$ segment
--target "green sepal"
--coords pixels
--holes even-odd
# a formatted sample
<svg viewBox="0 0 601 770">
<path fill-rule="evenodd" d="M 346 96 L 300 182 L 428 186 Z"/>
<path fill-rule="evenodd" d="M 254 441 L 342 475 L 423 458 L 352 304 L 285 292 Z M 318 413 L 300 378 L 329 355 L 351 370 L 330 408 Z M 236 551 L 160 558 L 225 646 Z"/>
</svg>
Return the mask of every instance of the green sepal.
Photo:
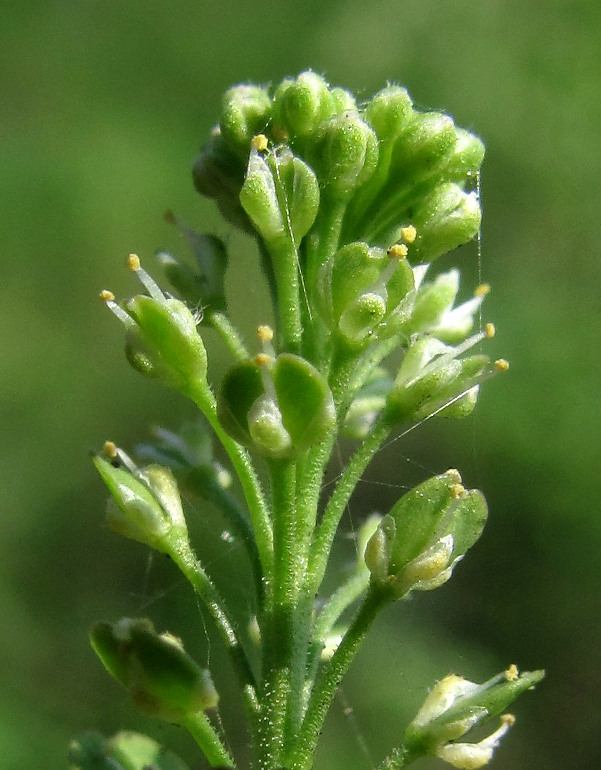
<svg viewBox="0 0 601 770">
<path fill-rule="evenodd" d="M 481 222 L 481 210 L 476 192 L 467 193 L 454 183 L 443 183 L 438 186 L 427 196 L 416 210 L 412 222 L 417 231 L 417 237 L 412 247 L 412 258 L 418 262 L 429 263 L 444 254 L 470 241 L 478 232 Z"/>
<path fill-rule="evenodd" d="M 271 115 L 271 100 L 266 89 L 252 85 L 237 85 L 226 91 L 223 97 L 220 124 L 221 134 L 227 147 L 240 157 L 246 159 L 249 153 L 251 140 L 256 135 L 265 131 L 269 123 Z"/>
<path fill-rule="evenodd" d="M 455 300 L 459 287 L 459 271 L 454 269 L 437 276 L 433 282 L 422 283 L 416 293 L 414 305 L 409 326 L 410 332 L 426 331 L 435 326 L 440 322 L 445 312 L 449 310 Z"/>
<path fill-rule="evenodd" d="M 461 359 L 457 357 L 462 351 L 461 346 L 455 348 L 446 345 L 434 337 L 424 335 L 413 340 L 405 355 L 387 399 L 386 408 L 386 419 L 391 425 L 410 420 L 420 420 L 446 408 L 451 410 L 446 415 L 453 416 L 453 404 L 476 386 L 490 361 L 489 357 L 484 355 L 474 355 Z M 455 416 L 461 416 L 467 411 L 459 409 Z M 478 340 L 477 336 L 471 344 Z"/>
<path fill-rule="evenodd" d="M 261 373 L 261 367 L 253 360 L 236 365 L 225 376 L 218 399 L 218 415 L 223 426 L 231 436 L 244 445 L 256 449 L 266 456 L 279 459 L 292 457 L 318 442 L 332 429 L 335 421 L 335 412 L 331 393 L 323 376 L 307 361 L 296 355 L 284 353 L 278 356 L 269 368 L 269 372 Z M 271 384 L 266 393 L 264 376 L 271 379 Z"/>
<path fill-rule="evenodd" d="M 164 384 L 185 393 L 191 385 L 206 384 L 207 364 L 207 354 L 201 337 L 197 331 L 195 318 L 185 304 L 179 300 L 167 298 L 160 300 L 144 295 L 138 295 L 125 303 L 125 309 L 137 325 L 128 329 L 126 335 L 126 355 L 130 363 L 141 373 L 159 380 Z"/>
<path fill-rule="evenodd" d="M 173 753 L 166 750 L 153 740 L 142 734 L 126 731 L 120 732 L 108 739 L 96 732 L 89 731 L 80 736 L 69 745 L 69 770 L 150 770 L 188 770 L 187 765 Z"/>
<path fill-rule="evenodd" d="M 243 445 L 253 448 L 254 444 L 251 438 L 248 426 L 248 415 L 253 405 L 265 393 L 260 368 L 253 359 L 249 360 L 236 365 L 227 372 L 222 382 L 217 403 L 218 416 L 221 423 L 230 436 Z"/>
<path fill-rule="evenodd" d="M 125 618 L 114 624 L 102 621 L 93 626 L 90 633 L 91 644 L 106 669 L 128 692 L 135 705 L 152 716 L 171 722 L 181 722 L 187 716 L 216 706 L 218 697 L 208 672 L 200 668 L 184 650 L 179 640 L 168 634 L 157 634 L 149 620 Z"/>
</svg>

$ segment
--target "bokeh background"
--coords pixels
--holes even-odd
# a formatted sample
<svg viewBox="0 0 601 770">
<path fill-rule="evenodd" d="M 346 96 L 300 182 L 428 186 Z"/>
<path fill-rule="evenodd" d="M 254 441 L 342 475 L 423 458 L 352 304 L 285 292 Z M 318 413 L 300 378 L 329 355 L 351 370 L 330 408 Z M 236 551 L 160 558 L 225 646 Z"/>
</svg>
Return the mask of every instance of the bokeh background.
<svg viewBox="0 0 601 770">
<path fill-rule="evenodd" d="M 392 80 L 406 85 L 419 107 L 442 109 L 485 138 L 488 150 L 482 177 L 484 217 L 481 260 L 473 246 L 457 252 L 467 292 L 481 277 L 494 286 L 484 314 L 498 325 L 493 354 L 509 358 L 512 372 L 487 386 L 476 414 L 466 422 L 433 422 L 382 452 L 352 504 L 347 533 L 368 511 L 392 504 L 401 487 L 453 465 L 461 469 L 467 484 L 485 489 L 492 512 L 486 534 L 446 587 L 388 611 L 351 671 L 328 724 L 316 766 L 322 770 L 372 770 L 400 735 L 434 680 L 452 671 L 480 680 L 514 662 L 523 668 L 547 667 L 548 680 L 516 706 L 518 721 L 493 767 L 592 770 L 601 766 L 600 558 L 601 536 L 599 436 L 601 136 L 601 5 L 587 0 L 461 0 L 312 0 L 214 1 L 23 0 L 3 3 L 0 54 L 0 254 L 1 574 L 0 595 L 0 763 L 5 769 L 65 767 L 68 740 L 86 728 L 147 730 L 202 768 L 186 735 L 138 716 L 102 670 L 87 645 L 87 628 L 93 619 L 146 614 L 181 636 L 201 661 L 210 658 L 224 703 L 224 720 L 243 743 L 239 713 L 219 649 L 193 597 L 168 565 L 108 532 L 101 526 L 105 495 L 86 455 L 108 437 L 132 448 L 156 421 L 174 428 L 193 413 L 190 406 L 129 370 L 122 356 L 122 329 L 95 297 L 104 286 L 128 296 L 135 287 L 123 264 L 129 250 L 141 253 L 150 269 L 158 246 L 185 255 L 185 243 L 161 216 L 170 207 L 195 226 L 224 236 L 232 247 L 231 294 L 246 306 L 236 317 L 246 329 L 262 320 L 262 288 L 248 280 L 256 259 L 251 245 L 233 234 L 193 191 L 188 167 L 217 116 L 222 90 L 239 81 L 276 82 L 309 66 L 365 97 Z M 209 511 L 199 547 L 213 566 L 220 562 L 231 597 L 245 603 L 244 576 L 236 544 L 222 542 L 219 518 Z M 348 539 L 341 537 L 340 568 L 350 553 Z M 227 362 L 217 356 L 212 366 L 216 379 Z"/>
</svg>

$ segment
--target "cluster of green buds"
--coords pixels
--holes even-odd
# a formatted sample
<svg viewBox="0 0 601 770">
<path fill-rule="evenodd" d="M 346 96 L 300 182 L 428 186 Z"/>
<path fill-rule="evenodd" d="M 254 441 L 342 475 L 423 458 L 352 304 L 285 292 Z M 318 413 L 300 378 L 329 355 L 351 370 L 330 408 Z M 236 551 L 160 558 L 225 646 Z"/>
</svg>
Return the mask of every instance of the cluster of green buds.
<svg viewBox="0 0 601 770">
<path fill-rule="evenodd" d="M 162 251 L 157 259 L 176 296 L 164 292 L 132 254 L 127 260 L 145 292 L 119 304 L 106 289 L 100 296 L 126 329 L 126 357 L 135 369 L 191 399 L 203 417 L 180 433 L 158 428 L 153 441 L 138 447 L 139 466 L 111 442 L 93 460 L 111 494 L 106 521 L 110 529 L 169 556 L 206 605 L 228 651 L 243 694 L 254 755 L 252 770 L 309 770 L 329 705 L 377 612 L 394 599 L 442 586 L 482 533 L 488 509 L 481 491 L 466 489 L 456 469 L 435 475 L 401 497 L 386 516 L 371 516 L 361 528 L 354 568 L 330 596 L 321 595 L 331 550 L 344 511 L 369 462 L 392 433 L 407 430 L 436 415 L 465 418 L 474 409 L 482 382 L 509 367 L 504 359 L 493 360 L 479 349 L 496 333 L 480 316 L 489 285 L 479 285 L 462 301 L 458 269 L 437 270 L 436 259 L 477 237 L 481 220 L 478 178 L 485 148 L 478 137 L 458 127 L 448 115 L 417 110 L 405 89 L 391 84 L 360 105 L 347 90 L 330 86 L 322 76 L 308 70 L 273 87 L 238 85 L 225 92 L 220 118 L 193 167 L 195 189 L 216 203 L 227 222 L 256 239 L 272 307 L 257 307 L 257 339 L 248 344 L 232 322 L 224 277 L 233 260 L 221 238 L 196 232 L 170 211 L 165 218 L 183 234 L 194 256 L 194 266 Z M 218 705 L 210 680 L 171 636 L 157 635 L 146 619 L 96 624 L 91 641 L 102 662 L 143 710 L 188 727 L 213 767 L 239 767 L 204 712 Z M 519 676 L 511 672 L 480 687 L 453 676 L 436 686 L 406 733 L 405 740 L 381 765 L 388 770 L 403 767 L 418 756 L 436 755 L 461 769 L 485 765 L 512 718 L 479 744 L 458 742 L 474 725 L 503 711 L 510 701 L 541 678 L 541 672 Z M 235 618 L 191 547 L 178 487 L 190 502 L 217 504 L 246 548 L 254 588 L 249 617 Z M 204 328 L 214 328 L 232 360 L 222 378 L 210 382 Z M 338 435 L 356 440 L 354 453 L 330 489 L 321 487 Z M 228 458 L 227 468 L 214 456 L 212 432 Z"/>
</svg>

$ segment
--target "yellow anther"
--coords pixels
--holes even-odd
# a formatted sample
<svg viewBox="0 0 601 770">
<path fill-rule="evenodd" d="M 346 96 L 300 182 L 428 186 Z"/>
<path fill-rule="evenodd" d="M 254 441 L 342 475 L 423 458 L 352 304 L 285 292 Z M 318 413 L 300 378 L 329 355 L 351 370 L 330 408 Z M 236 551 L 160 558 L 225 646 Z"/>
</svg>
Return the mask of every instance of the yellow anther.
<svg viewBox="0 0 601 770">
<path fill-rule="evenodd" d="M 139 270 L 141 266 L 139 256 L 133 253 L 128 256 L 127 265 L 129 269 L 135 272 Z"/>
<path fill-rule="evenodd" d="M 485 332 L 486 338 L 491 339 L 495 336 L 496 331 L 495 326 L 493 323 L 490 322 L 485 324 Z"/>
<path fill-rule="evenodd" d="M 513 681 L 517 680 L 519 676 L 519 672 L 517 667 L 515 664 L 511 664 L 508 669 L 504 673 L 505 679 L 508 681 Z"/>
<path fill-rule="evenodd" d="M 258 134 L 252 138 L 251 143 L 251 147 L 256 150 L 260 152 L 267 150 L 268 146 L 268 142 L 267 137 L 263 134 Z"/>
<path fill-rule="evenodd" d="M 108 458 L 113 459 L 117 456 L 117 448 L 115 443 L 111 441 L 105 441 L 103 448 L 103 454 L 107 456 Z"/>
<path fill-rule="evenodd" d="M 102 290 L 99 295 L 100 299 L 106 302 L 115 300 L 115 295 L 109 290 Z"/>
<path fill-rule="evenodd" d="M 254 362 L 259 366 L 267 366 L 273 362 L 273 358 L 265 353 L 260 353 L 255 356 Z"/>
<path fill-rule="evenodd" d="M 503 726 L 512 727 L 515 723 L 516 719 L 514 715 L 508 713 L 501 715 L 500 720 Z"/>
<path fill-rule="evenodd" d="M 482 283 L 475 288 L 474 292 L 474 296 L 479 297 L 484 297 L 489 293 L 491 289 L 490 285 L 486 283 Z"/>
<path fill-rule="evenodd" d="M 444 475 L 448 477 L 454 484 L 462 484 L 462 479 L 460 474 L 457 469 L 451 468 L 446 471 Z"/>
<path fill-rule="evenodd" d="M 391 258 L 399 259 L 403 259 L 407 257 L 408 251 L 408 247 L 404 244 L 395 244 L 387 250 L 387 255 Z"/>
<path fill-rule="evenodd" d="M 414 242 L 416 238 L 417 234 L 416 228 L 412 225 L 408 225 L 408 226 L 401 228 L 401 236 L 406 243 L 410 244 Z"/>
<path fill-rule="evenodd" d="M 502 359 L 498 359 L 494 362 L 494 366 L 496 370 L 500 372 L 504 372 L 508 370 L 509 368 L 509 362 L 505 359 L 500 358 Z"/>
<path fill-rule="evenodd" d="M 273 338 L 274 334 L 272 328 L 268 325 L 260 325 L 257 329 L 257 336 L 260 342 L 270 342 Z"/>
<path fill-rule="evenodd" d="M 465 489 L 462 484 L 457 483 L 450 486 L 449 490 L 452 498 L 456 500 L 465 497 L 467 493 Z"/>
</svg>

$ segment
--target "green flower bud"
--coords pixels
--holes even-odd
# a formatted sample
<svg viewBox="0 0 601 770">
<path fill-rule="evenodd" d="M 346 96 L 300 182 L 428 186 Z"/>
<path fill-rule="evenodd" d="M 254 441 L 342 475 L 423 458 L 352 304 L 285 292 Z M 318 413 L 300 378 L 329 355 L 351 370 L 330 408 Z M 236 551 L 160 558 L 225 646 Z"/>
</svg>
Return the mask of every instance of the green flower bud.
<svg viewBox="0 0 601 770">
<path fill-rule="evenodd" d="M 161 252 L 157 256 L 170 283 L 182 298 L 192 307 L 208 307 L 212 312 L 226 309 L 225 284 L 225 275 L 228 259 L 225 245 L 222 240 L 213 235 L 197 233 L 169 213 L 168 219 L 176 225 L 188 241 L 197 266 L 197 272 L 185 264 L 181 264 L 168 254 Z"/>
<path fill-rule="evenodd" d="M 401 133 L 395 144 L 390 169 L 390 186 L 396 189 L 409 188 L 426 181 L 441 174 L 452 156 L 456 145 L 456 130 L 451 117 L 438 113 L 413 113 L 413 117 L 405 131 Z"/>
<path fill-rule="evenodd" d="M 374 130 L 354 112 L 348 111 L 327 121 L 317 131 L 309 151 L 309 159 L 316 172 L 320 185 L 336 198 L 349 198 L 352 192 L 369 178 L 376 168 L 378 156 L 378 141 Z"/>
<path fill-rule="evenodd" d="M 452 181 L 460 185 L 464 184 L 469 180 L 473 180 L 481 167 L 484 158 L 485 150 L 483 142 L 476 136 L 465 130 L 460 128 L 456 128 L 456 132 L 457 138 L 454 150 L 444 171 L 444 178 L 449 181 Z"/>
<path fill-rule="evenodd" d="M 292 140 L 297 137 L 302 137 L 313 131 L 324 121 L 332 117 L 335 113 L 335 100 L 325 79 L 311 71 L 304 71 L 295 80 L 286 79 L 279 85 L 274 96 L 273 105 L 274 135 L 279 136 L 286 136 Z"/>
<path fill-rule="evenodd" d="M 246 232 L 252 232 L 252 227 L 239 201 L 239 195 L 244 179 L 247 162 L 247 155 L 243 159 L 233 153 L 226 145 L 218 127 L 209 141 L 203 148 L 192 169 L 193 182 L 197 191 L 205 197 L 214 199 L 221 213 L 227 221 Z"/>
<path fill-rule="evenodd" d="M 480 686 L 454 674 L 441 679 L 429 694 L 415 718 L 406 730 L 404 744 L 413 757 L 432 755 L 439 757 L 457 768 L 468 770 L 481 767 L 489 762 L 501 738 L 515 722 L 512 714 L 501 715 L 501 727 L 478 743 L 461 743 L 456 741 L 475 727 L 500 714 L 522 693 L 533 688 L 544 676 L 544 671 L 526 672 L 520 675 L 514 665 Z"/>
<path fill-rule="evenodd" d="M 271 116 L 271 100 L 267 91 L 263 88 L 251 85 L 238 85 L 229 89 L 224 95 L 222 103 L 222 113 L 220 121 L 220 128 L 225 144 L 236 154 L 245 159 L 248 157 L 251 141 L 254 136 L 265 131 Z"/>
<path fill-rule="evenodd" d="M 478 233 L 481 221 L 481 210 L 476 192 L 466 193 L 457 185 L 450 183 L 444 183 L 435 188 L 425 199 L 421 205 L 415 212 L 413 223 L 417 231 L 417 236 L 412 254 L 418 262 L 431 262 L 440 256 L 469 241 Z"/>
<path fill-rule="evenodd" d="M 187 529 L 176 482 L 169 470 L 157 465 L 152 465 L 132 471 L 122 465 L 116 448 L 110 442 L 106 444 L 112 458 L 100 455 L 93 456 L 93 462 L 111 494 L 107 510 L 106 521 L 108 527 L 119 534 L 147 545 L 159 551 L 168 552 L 174 542 L 187 538 Z"/>
<path fill-rule="evenodd" d="M 487 517 L 487 507 L 482 494 L 477 490 L 465 491 L 457 471 L 452 470 L 424 482 L 403 496 L 383 519 L 368 544 L 365 553 L 365 561 L 372 575 L 372 582 L 398 599 L 412 590 L 432 590 L 448 580 L 456 563 L 480 537 Z"/>
<path fill-rule="evenodd" d="M 238 365 L 229 371 L 224 379 L 218 401 L 218 414 L 223 426 L 234 439 L 249 447 L 253 447 L 266 456 L 274 458 L 289 458 L 317 443 L 331 430 L 335 421 L 335 412 L 331 393 L 324 378 L 309 362 L 295 355 L 284 353 L 273 359 L 263 355 Z"/>
<path fill-rule="evenodd" d="M 339 87 L 335 87 L 330 91 L 334 104 L 334 110 L 333 115 L 340 115 L 346 112 L 350 111 L 357 112 L 357 105 L 354 96 L 348 91 Z"/>
<path fill-rule="evenodd" d="M 312 226 L 319 208 L 319 188 L 315 175 L 308 165 L 292 154 L 288 148 L 279 149 L 265 156 L 254 146 L 251 152 L 245 181 L 240 193 L 241 204 L 261 237 L 271 246 L 276 247 L 282 241 L 292 241 L 296 247 Z"/>
<path fill-rule="evenodd" d="M 321 269 L 320 282 L 322 313 L 328 324 L 335 330 L 346 345 L 360 349 L 365 347 L 375 339 L 384 339 L 398 333 L 410 317 L 413 305 L 414 289 L 413 273 L 406 260 L 392 249 L 388 252 L 377 247 L 370 247 L 364 243 L 353 243 L 344 247 Z"/>
<path fill-rule="evenodd" d="M 394 141 L 407 127 L 414 116 L 411 99 L 406 89 L 395 85 L 389 85 L 374 96 L 367 105 L 364 111 L 364 117 L 374 129 L 380 141 Z"/>
<path fill-rule="evenodd" d="M 152 716 L 171 722 L 179 723 L 191 714 L 215 707 L 219 699 L 208 671 L 201 669 L 185 651 L 177 638 L 167 633 L 157 634 L 149 620 L 124 618 L 114 624 L 102 621 L 95 624 L 90 633 L 91 644 L 107 671 L 122 685 L 126 688 L 135 705 Z"/>
</svg>

